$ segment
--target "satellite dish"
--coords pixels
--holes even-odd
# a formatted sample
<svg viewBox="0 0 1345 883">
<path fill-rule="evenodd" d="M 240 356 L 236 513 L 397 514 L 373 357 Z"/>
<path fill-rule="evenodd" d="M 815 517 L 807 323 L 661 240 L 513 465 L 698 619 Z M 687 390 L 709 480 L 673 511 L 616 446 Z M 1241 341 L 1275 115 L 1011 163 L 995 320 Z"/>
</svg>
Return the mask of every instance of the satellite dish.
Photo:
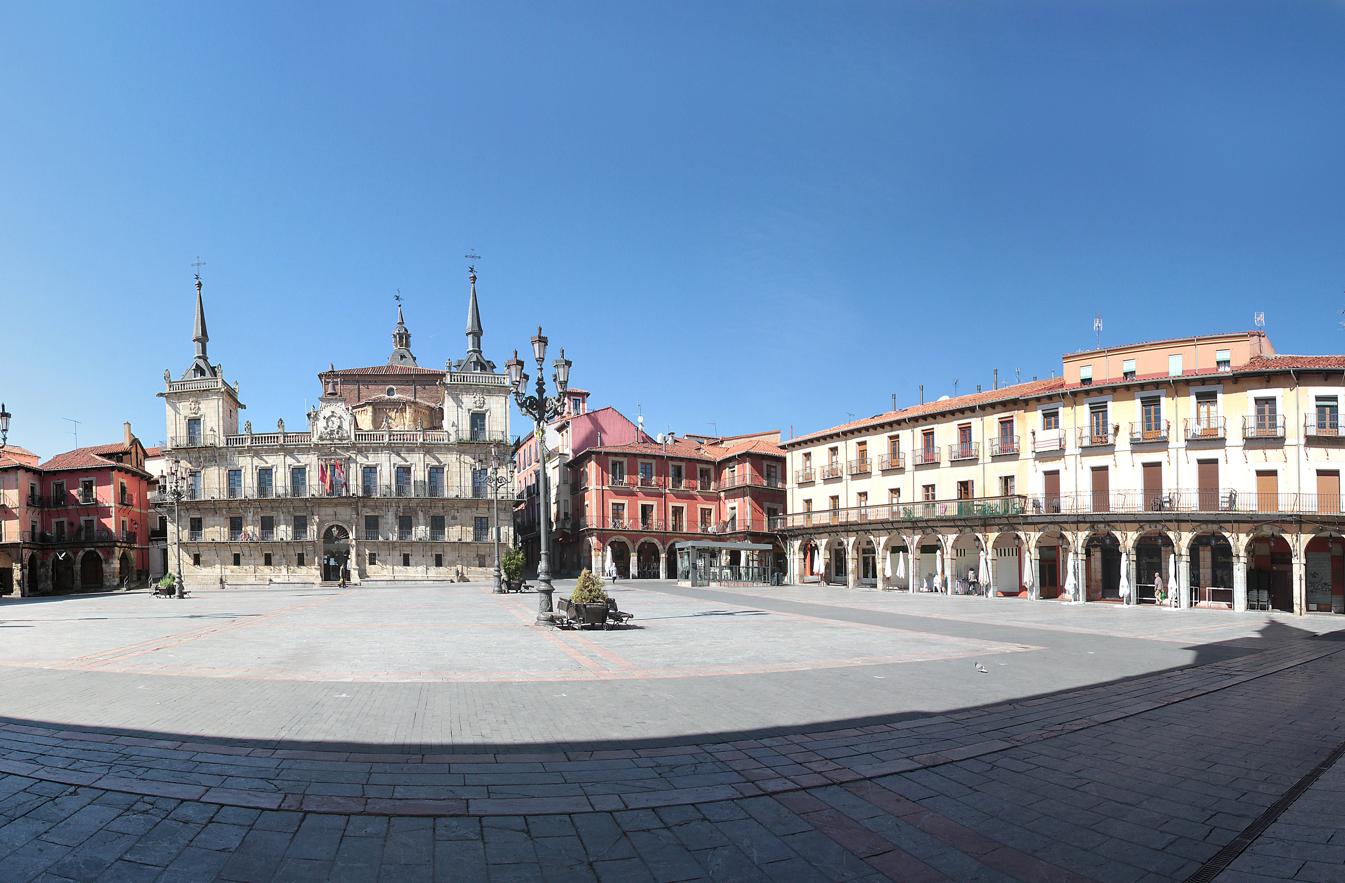
<svg viewBox="0 0 1345 883">
<path fill-rule="evenodd" d="M 656 438 L 658 444 L 664 444 L 665 440 L 665 437 L 663 433 L 659 433 Z"/>
<path fill-rule="evenodd" d="M 945 401 L 950 399 L 950 395 L 944 394 L 937 399 L 937 401 Z"/>
</svg>

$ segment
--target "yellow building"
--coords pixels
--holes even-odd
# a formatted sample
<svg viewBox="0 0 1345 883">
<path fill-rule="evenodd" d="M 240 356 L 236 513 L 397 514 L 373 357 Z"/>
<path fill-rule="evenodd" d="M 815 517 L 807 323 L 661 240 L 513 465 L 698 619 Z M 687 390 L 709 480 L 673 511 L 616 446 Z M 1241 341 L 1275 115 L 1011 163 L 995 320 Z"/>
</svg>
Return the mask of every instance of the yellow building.
<svg viewBox="0 0 1345 883">
<path fill-rule="evenodd" d="M 789 512 L 777 525 L 788 540 L 793 581 L 1049 599 L 1190 605 L 1345 613 L 1345 546 L 1340 474 L 1345 448 L 1339 429 L 1340 400 L 1345 391 L 1345 356 L 1279 356 L 1262 331 L 1167 340 L 1067 354 L 1059 376 L 942 399 L 847 423 L 788 441 Z"/>
</svg>

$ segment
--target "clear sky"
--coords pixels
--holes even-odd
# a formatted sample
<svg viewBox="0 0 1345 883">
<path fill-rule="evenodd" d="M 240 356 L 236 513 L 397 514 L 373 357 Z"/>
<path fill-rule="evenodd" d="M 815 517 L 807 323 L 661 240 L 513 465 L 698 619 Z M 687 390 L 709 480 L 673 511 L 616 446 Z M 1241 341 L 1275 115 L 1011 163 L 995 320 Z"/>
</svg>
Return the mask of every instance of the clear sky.
<svg viewBox="0 0 1345 883">
<path fill-rule="evenodd" d="M 0 10 L 0 397 L 15 415 L 10 439 L 46 456 L 73 446 L 67 417 L 80 418 L 80 443 L 114 440 L 126 418 L 149 445 L 163 438 L 162 369 L 180 374 L 191 361 L 192 259 L 203 256 L 212 355 L 239 384 L 255 428 L 301 425 L 321 368 L 383 363 L 390 349 L 394 292 L 400 288 L 421 365 L 462 356 L 466 313 L 465 253 L 477 250 L 487 357 L 501 364 L 540 324 L 574 361 L 572 382 L 634 417 L 639 402 L 651 431 L 734 433 L 774 427 L 801 433 L 916 400 L 1002 378 L 1049 376 L 1063 352 L 1093 345 L 1092 315 L 1104 315 L 1104 344 L 1248 328 L 1257 309 L 1281 352 L 1345 351 L 1345 4 L 1338 2 L 1014 2 L 714 3 L 7 3 Z"/>
</svg>

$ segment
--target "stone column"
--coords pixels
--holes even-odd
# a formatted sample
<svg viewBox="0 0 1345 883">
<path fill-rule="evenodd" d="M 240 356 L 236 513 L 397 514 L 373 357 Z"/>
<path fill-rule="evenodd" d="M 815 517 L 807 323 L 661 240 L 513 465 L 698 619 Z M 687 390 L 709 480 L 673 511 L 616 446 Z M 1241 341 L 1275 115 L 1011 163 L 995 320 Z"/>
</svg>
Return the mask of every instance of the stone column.
<svg viewBox="0 0 1345 883">
<path fill-rule="evenodd" d="M 1191 589 L 1189 575 L 1189 569 L 1187 565 L 1188 556 L 1183 553 L 1174 555 L 1176 571 L 1172 576 L 1177 585 L 1179 594 L 1179 605 L 1181 609 L 1190 609 L 1192 605 Z"/>
<path fill-rule="evenodd" d="M 791 539 L 786 543 L 787 559 L 787 572 L 785 576 L 787 584 L 800 584 L 803 540 Z"/>
<path fill-rule="evenodd" d="M 1246 568 L 1246 558 L 1239 552 L 1235 552 L 1233 556 L 1233 611 L 1238 612 L 1245 612 L 1248 608 L 1247 575 Z"/>
<path fill-rule="evenodd" d="M 1306 575 L 1305 558 L 1301 551 L 1302 543 L 1298 542 L 1292 550 L 1292 575 L 1293 611 L 1295 615 L 1304 615 L 1306 611 Z"/>
<path fill-rule="evenodd" d="M 667 579 L 666 572 L 666 550 L 660 549 L 658 557 L 658 577 L 661 581 Z"/>
<path fill-rule="evenodd" d="M 850 537 L 844 541 L 846 550 L 846 569 L 847 577 L 846 584 L 849 589 L 858 588 L 859 564 L 857 551 L 859 547 L 858 537 Z"/>
<path fill-rule="evenodd" d="M 880 591 L 886 591 L 889 587 L 886 572 L 886 568 L 889 556 L 887 550 L 888 538 L 884 536 L 874 536 L 873 541 L 875 549 L 876 580 L 876 588 Z"/>
</svg>

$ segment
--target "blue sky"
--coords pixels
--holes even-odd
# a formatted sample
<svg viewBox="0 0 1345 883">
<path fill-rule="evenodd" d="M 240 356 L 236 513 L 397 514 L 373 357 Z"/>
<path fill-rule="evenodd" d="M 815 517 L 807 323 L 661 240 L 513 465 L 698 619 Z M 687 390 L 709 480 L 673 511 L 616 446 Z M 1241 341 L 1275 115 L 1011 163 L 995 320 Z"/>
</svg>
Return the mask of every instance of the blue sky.
<svg viewBox="0 0 1345 883">
<path fill-rule="evenodd" d="M 1345 351 L 1345 8 L 1341 2 L 884 2 L 869 3 L 263 4 L 8 4 L 0 12 L 0 300 L 7 327 L 0 355 L 0 396 L 15 415 L 10 440 L 48 455 L 73 446 L 67 416 L 81 419 L 80 443 L 114 440 L 126 418 L 149 445 L 162 439 L 161 371 L 182 372 L 191 359 L 192 259 L 203 256 L 212 354 L 238 382 L 255 426 L 300 425 L 321 367 L 382 363 L 390 350 L 394 290 L 402 290 L 416 355 L 427 366 L 462 355 L 467 293 L 463 255 L 477 249 L 487 356 L 500 363 L 541 324 L 574 361 L 573 382 L 633 416 L 638 402 L 654 432 L 808 431 L 912 401 L 1001 378 L 1049 376 L 1063 352 L 1093 345 L 1092 315 L 1104 315 L 1104 344 L 1245 328 L 1260 309 L 1281 352 Z"/>
</svg>

